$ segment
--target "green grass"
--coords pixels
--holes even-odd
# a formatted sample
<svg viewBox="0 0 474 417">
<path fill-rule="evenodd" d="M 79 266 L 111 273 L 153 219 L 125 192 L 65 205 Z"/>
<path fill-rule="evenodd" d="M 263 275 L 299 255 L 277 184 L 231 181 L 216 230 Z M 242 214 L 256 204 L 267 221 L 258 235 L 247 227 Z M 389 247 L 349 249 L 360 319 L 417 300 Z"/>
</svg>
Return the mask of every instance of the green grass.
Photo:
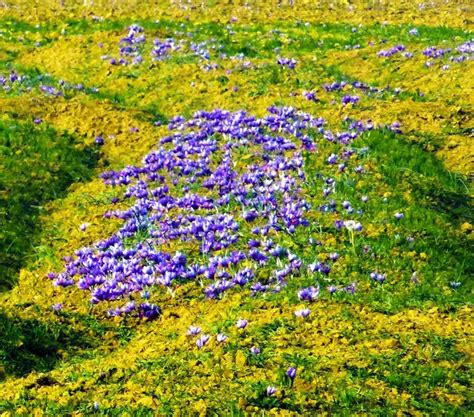
<svg viewBox="0 0 474 417">
<path fill-rule="evenodd" d="M 30 121 L 10 120 L 0 122 L 0 288 L 10 287 L 15 281 L 18 269 L 26 264 L 40 231 L 39 216 L 46 211 L 45 204 L 50 200 L 63 196 L 70 184 L 90 178 L 97 159 L 96 151 L 81 146 L 76 138 L 68 134 L 62 134 L 47 126 L 34 124 Z"/>
</svg>

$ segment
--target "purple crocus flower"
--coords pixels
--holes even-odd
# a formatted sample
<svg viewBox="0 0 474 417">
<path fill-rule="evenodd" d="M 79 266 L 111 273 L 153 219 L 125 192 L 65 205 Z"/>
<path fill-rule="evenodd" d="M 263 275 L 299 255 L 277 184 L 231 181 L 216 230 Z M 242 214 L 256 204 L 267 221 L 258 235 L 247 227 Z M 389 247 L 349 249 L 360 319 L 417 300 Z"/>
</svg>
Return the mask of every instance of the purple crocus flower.
<svg viewBox="0 0 474 417">
<path fill-rule="evenodd" d="M 353 282 L 352 283 L 344 288 L 344 291 L 348 292 L 350 294 L 355 294 L 356 290 L 356 284 L 357 283 Z"/>
<path fill-rule="evenodd" d="M 337 287 L 333 285 L 331 285 L 327 287 L 328 292 L 332 295 L 333 294 L 337 291 Z"/>
<path fill-rule="evenodd" d="M 210 337 L 211 336 L 203 334 L 196 342 L 197 347 L 200 349 L 209 341 Z"/>
<path fill-rule="evenodd" d="M 308 317 L 311 312 L 311 310 L 307 308 L 302 309 L 294 311 L 295 316 L 299 317 L 304 318 Z"/>
<path fill-rule="evenodd" d="M 253 346 L 250 348 L 250 352 L 255 355 L 260 354 L 261 352 L 260 348 L 256 347 L 257 346 Z"/>
<path fill-rule="evenodd" d="M 226 341 L 228 337 L 224 334 L 221 333 L 217 334 L 216 339 L 218 343 L 222 343 Z"/>
<path fill-rule="evenodd" d="M 268 386 L 266 390 L 267 397 L 268 396 L 273 396 L 276 392 L 277 390 L 278 389 L 273 386 Z"/>
<path fill-rule="evenodd" d="M 290 379 L 292 382 L 295 379 L 297 372 L 295 368 L 293 367 L 289 367 L 287 371 L 286 370 L 286 374 Z"/>
<path fill-rule="evenodd" d="M 347 220 L 349 221 L 344 221 L 343 223 L 346 228 L 347 229 L 351 231 L 360 231 L 362 230 L 362 226 L 360 222 L 358 222 L 351 220 Z"/>
<path fill-rule="evenodd" d="M 360 99 L 358 96 L 344 95 L 341 100 L 342 104 L 345 105 L 352 104 L 356 104 L 358 103 Z"/>
<path fill-rule="evenodd" d="M 396 212 L 395 215 L 394 215 L 397 220 L 401 220 L 404 216 L 404 214 L 400 212 Z"/>
<path fill-rule="evenodd" d="M 335 164 L 337 162 L 338 158 L 339 157 L 335 154 L 331 154 L 327 159 L 327 163 L 330 164 Z"/>
<path fill-rule="evenodd" d="M 305 91 L 304 90 L 303 95 L 307 100 L 314 101 L 318 101 L 317 96 L 316 98 L 316 93 L 313 91 Z"/>
<path fill-rule="evenodd" d="M 380 274 L 376 272 L 372 272 L 370 275 L 370 278 L 377 282 L 384 284 L 382 283 L 384 283 L 386 279 L 386 275 L 384 274 Z"/>
<path fill-rule="evenodd" d="M 335 262 L 339 259 L 339 253 L 335 252 L 333 254 L 332 252 L 329 256 L 332 261 Z"/>
<path fill-rule="evenodd" d="M 238 329 L 243 329 L 247 327 L 248 323 L 249 322 L 245 319 L 239 319 L 238 321 L 237 319 L 236 325 Z"/>
<path fill-rule="evenodd" d="M 149 320 L 152 320 L 156 318 L 160 315 L 161 311 L 161 309 L 157 306 L 153 304 L 149 303 L 141 303 L 139 307 L 139 316 L 143 318 L 145 318 Z"/>
<path fill-rule="evenodd" d="M 298 293 L 298 297 L 300 300 L 309 301 L 314 301 L 319 295 L 319 287 L 309 287 L 307 288 L 301 289 Z"/>
<path fill-rule="evenodd" d="M 186 335 L 191 336 L 195 336 L 199 334 L 201 332 L 201 328 L 196 326 L 190 326 L 187 331 Z"/>
<path fill-rule="evenodd" d="M 291 58 L 287 58 L 281 57 L 277 59 L 277 64 L 278 64 L 283 67 L 286 67 L 290 69 L 294 69 L 296 67 L 297 61 Z"/>
<path fill-rule="evenodd" d="M 57 303 L 52 305 L 52 309 L 56 312 L 58 312 L 62 310 L 63 308 L 63 304 L 61 303 Z"/>
</svg>

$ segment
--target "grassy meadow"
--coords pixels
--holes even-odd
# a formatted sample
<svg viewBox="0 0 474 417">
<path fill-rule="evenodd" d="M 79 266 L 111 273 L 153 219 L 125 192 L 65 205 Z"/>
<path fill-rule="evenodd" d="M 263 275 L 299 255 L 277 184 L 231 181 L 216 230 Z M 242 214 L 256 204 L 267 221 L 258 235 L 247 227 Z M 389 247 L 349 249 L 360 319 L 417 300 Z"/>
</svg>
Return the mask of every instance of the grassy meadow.
<svg viewBox="0 0 474 417">
<path fill-rule="evenodd" d="M 243 2 L 197 1 L 62 1 L 4 0 L 0 6 L 0 416 L 354 416 L 467 416 L 472 414 L 474 212 L 472 203 L 474 54 L 473 10 L 467 1 L 332 2 L 268 1 Z"/>
</svg>

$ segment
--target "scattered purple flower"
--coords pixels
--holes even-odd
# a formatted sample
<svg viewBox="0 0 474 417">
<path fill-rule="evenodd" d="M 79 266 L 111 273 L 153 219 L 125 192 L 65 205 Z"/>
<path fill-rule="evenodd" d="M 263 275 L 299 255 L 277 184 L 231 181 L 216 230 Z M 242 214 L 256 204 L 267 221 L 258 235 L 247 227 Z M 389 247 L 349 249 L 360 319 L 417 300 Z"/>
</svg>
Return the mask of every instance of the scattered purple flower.
<svg viewBox="0 0 474 417">
<path fill-rule="evenodd" d="M 239 319 L 238 321 L 237 319 L 236 325 L 238 329 L 245 329 L 247 327 L 248 323 L 249 322 L 245 319 Z"/>
<path fill-rule="evenodd" d="M 207 335 L 203 334 L 200 338 L 197 339 L 196 344 L 198 348 L 199 349 L 200 349 L 209 341 L 210 337 L 211 336 Z"/>
</svg>

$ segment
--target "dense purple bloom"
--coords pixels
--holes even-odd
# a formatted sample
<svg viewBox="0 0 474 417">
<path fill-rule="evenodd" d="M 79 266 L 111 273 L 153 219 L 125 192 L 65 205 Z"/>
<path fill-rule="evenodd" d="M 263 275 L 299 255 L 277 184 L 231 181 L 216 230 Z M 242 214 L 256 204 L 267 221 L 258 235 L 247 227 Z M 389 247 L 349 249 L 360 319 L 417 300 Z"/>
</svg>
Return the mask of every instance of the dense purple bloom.
<svg viewBox="0 0 474 417">
<path fill-rule="evenodd" d="M 313 207 L 303 198 L 306 175 L 304 167 L 307 151 L 315 148 L 318 140 L 331 142 L 324 157 L 329 163 L 324 169 L 333 170 L 342 163 L 350 176 L 353 160 L 364 152 L 352 147 L 353 142 L 371 124 L 348 120 L 349 130 L 342 132 L 333 132 L 326 128 L 324 120 L 290 107 L 271 106 L 264 117 L 258 118 L 243 111 L 231 112 L 223 110 L 199 111 L 189 118 L 179 115 L 169 119 L 168 133 L 143 159 L 141 164 L 103 173 L 101 177 L 107 186 L 116 188 L 120 195 L 113 198 L 111 206 L 103 217 L 120 220 L 121 224 L 117 232 L 90 246 L 79 250 L 65 260 L 64 271 L 51 277 L 56 286 L 76 285 L 89 293 L 93 304 L 118 300 L 136 300 L 134 307 L 130 304 L 112 309 L 111 315 L 135 314 L 142 317 L 155 318 L 160 309 L 137 299 L 148 300 L 153 287 L 162 286 L 172 294 L 175 286 L 193 282 L 201 284 L 207 297 L 220 300 L 227 291 L 250 287 L 252 297 L 283 289 L 288 280 L 300 274 L 303 266 L 302 260 L 282 246 L 281 233 L 293 234 L 310 223 L 306 216 Z M 141 48 L 141 30 L 135 27 L 123 42 L 124 53 L 139 56 L 127 47 Z M 361 230 L 360 223 L 350 220 L 335 220 L 336 229 Z M 339 206 L 335 200 L 324 201 L 319 210 L 323 213 L 338 213 Z M 319 177 L 324 187 L 335 191 L 338 179 L 333 174 Z M 330 273 L 332 263 L 316 263 L 308 269 L 326 275 Z M 312 287 L 301 290 L 302 299 L 310 301 L 316 298 L 320 290 Z M 251 162 L 241 161 L 239 150 L 245 147 L 252 149 Z M 257 272 L 262 264 L 268 272 L 262 280 Z M 329 88 L 341 88 L 346 84 L 342 82 Z M 251 231 L 254 238 L 242 238 Z M 335 153 L 333 145 L 343 148 Z M 361 82 L 356 88 L 366 88 Z M 169 248 L 181 248 L 181 252 Z"/>
</svg>

